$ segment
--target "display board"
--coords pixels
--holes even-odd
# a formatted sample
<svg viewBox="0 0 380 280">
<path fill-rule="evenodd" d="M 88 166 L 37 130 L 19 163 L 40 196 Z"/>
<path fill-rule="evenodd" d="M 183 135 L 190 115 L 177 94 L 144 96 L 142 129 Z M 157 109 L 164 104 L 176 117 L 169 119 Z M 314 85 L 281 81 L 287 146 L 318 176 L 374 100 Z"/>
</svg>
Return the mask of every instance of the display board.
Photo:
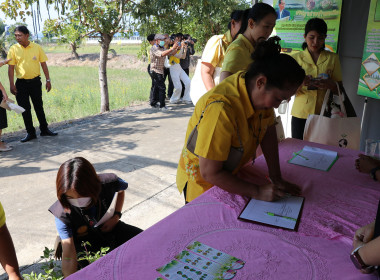
<svg viewBox="0 0 380 280">
<path fill-rule="evenodd" d="M 361 67 L 358 90 L 358 95 L 366 96 L 371 98 L 380 99 L 380 72 L 379 74 L 380 63 L 380 0 L 371 0 L 368 19 L 367 28 L 364 47 Z"/>
<path fill-rule="evenodd" d="M 281 46 L 289 51 L 296 50 L 302 50 L 302 44 L 304 41 L 304 30 L 306 22 L 310 19 L 318 17 L 324 19 L 328 26 L 327 37 L 325 43 L 327 48 L 333 52 L 337 51 L 339 31 L 341 12 L 342 0 L 273 0 L 272 4 L 277 13 L 277 19 L 275 28 L 275 32 L 281 39 Z M 267 3 L 269 1 L 262 1 Z"/>
</svg>

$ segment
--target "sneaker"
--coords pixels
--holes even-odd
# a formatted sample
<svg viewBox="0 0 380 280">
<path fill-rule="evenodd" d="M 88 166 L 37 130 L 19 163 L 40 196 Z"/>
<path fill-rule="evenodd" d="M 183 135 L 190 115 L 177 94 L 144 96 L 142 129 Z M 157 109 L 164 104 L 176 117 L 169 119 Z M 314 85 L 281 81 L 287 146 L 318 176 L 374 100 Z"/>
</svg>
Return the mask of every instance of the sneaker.
<svg viewBox="0 0 380 280">
<path fill-rule="evenodd" d="M 183 103 L 188 104 L 192 104 L 194 103 L 190 100 L 183 100 Z"/>
<path fill-rule="evenodd" d="M 180 103 L 180 100 L 172 101 L 170 99 L 169 103 L 172 104 L 176 104 Z"/>
<path fill-rule="evenodd" d="M 160 104 L 156 103 L 155 105 L 151 105 L 151 108 L 159 108 L 160 106 Z"/>
<path fill-rule="evenodd" d="M 164 107 L 159 108 L 160 111 L 168 111 L 172 110 L 172 108 L 164 106 Z"/>
</svg>

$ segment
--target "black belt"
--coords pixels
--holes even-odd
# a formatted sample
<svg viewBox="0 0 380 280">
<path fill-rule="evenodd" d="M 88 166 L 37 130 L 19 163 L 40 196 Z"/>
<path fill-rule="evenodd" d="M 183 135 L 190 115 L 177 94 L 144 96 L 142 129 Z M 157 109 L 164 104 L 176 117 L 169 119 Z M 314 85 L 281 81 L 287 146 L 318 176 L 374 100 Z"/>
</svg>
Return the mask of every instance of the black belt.
<svg viewBox="0 0 380 280">
<path fill-rule="evenodd" d="M 16 79 L 18 80 L 29 83 L 30 82 L 36 81 L 41 79 L 40 76 L 37 76 L 37 77 L 30 79 L 24 79 L 20 78 Z"/>
</svg>

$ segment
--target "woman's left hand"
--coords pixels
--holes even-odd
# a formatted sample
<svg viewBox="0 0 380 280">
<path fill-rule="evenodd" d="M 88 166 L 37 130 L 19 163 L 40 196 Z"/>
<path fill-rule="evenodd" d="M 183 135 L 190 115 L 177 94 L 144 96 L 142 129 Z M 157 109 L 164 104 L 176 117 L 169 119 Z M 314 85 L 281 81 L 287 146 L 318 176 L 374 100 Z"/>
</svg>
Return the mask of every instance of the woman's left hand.
<svg viewBox="0 0 380 280">
<path fill-rule="evenodd" d="M 104 232 L 109 232 L 113 230 L 113 229 L 119 221 L 119 217 L 118 215 L 114 215 L 114 216 L 104 223 L 101 227 L 101 231 Z"/>
</svg>

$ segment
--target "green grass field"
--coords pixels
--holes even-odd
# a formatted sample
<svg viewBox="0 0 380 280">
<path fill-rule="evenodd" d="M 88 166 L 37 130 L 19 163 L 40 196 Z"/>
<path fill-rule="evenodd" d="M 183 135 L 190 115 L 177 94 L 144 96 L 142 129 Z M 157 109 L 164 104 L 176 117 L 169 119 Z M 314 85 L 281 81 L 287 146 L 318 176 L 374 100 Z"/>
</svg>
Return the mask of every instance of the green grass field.
<svg viewBox="0 0 380 280">
<path fill-rule="evenodd" d="M 48 93 L 43 89 L 43 98 L 45 113 L 49 124 L 60 121 L 74 119 L 99 113 L 100 109 L 100 94 L 98 78 L 98 71 L 97 67 L 62 67 L 50 66 L 49 69 L 52 82 L 52 90 Z M 149 92 L 151 84 L 151 80 L 149 76 L 145 71 L 115 69 L 107 69 L 110 105 L 110 111 L 128 106 L 134 102 L 142 102 L 149 100 Z M 8 110 L 8 128 L 4 129 L 3 133 L 17 131 L 24 128 L 22 116 Z M 10 98 L 15 100 L 15 98 L 9 91 L 9 85 L 7 73 L 7 66 L 0 68 L 0 80 L 3 84 Z M 34 123 L 36 127 L 40 126 L 32 109 Z M 44 76 L 42 79 L 44 88 L 45 82 Z"/>
<path fill-rule="evenodd" d="M 119 44 L 115 43 L 110 45 L 110 49 L 114 49 L 115 50 L 117 54 L 126 54 L 133 55 L 137 56 L 137 54 L 140 50 L 140 44 Z M 70 53 L 71 51 L 67 45 L 46 44 L 48 45 L 43 45 L 44 51 L 47 53 Z M 77 51 L 79 55 L 81 54 L 100 53 L 100 46 L 97 44 L 91 45 L 93 44 L 83 44 L 79 47 Z"/>
</svg>

